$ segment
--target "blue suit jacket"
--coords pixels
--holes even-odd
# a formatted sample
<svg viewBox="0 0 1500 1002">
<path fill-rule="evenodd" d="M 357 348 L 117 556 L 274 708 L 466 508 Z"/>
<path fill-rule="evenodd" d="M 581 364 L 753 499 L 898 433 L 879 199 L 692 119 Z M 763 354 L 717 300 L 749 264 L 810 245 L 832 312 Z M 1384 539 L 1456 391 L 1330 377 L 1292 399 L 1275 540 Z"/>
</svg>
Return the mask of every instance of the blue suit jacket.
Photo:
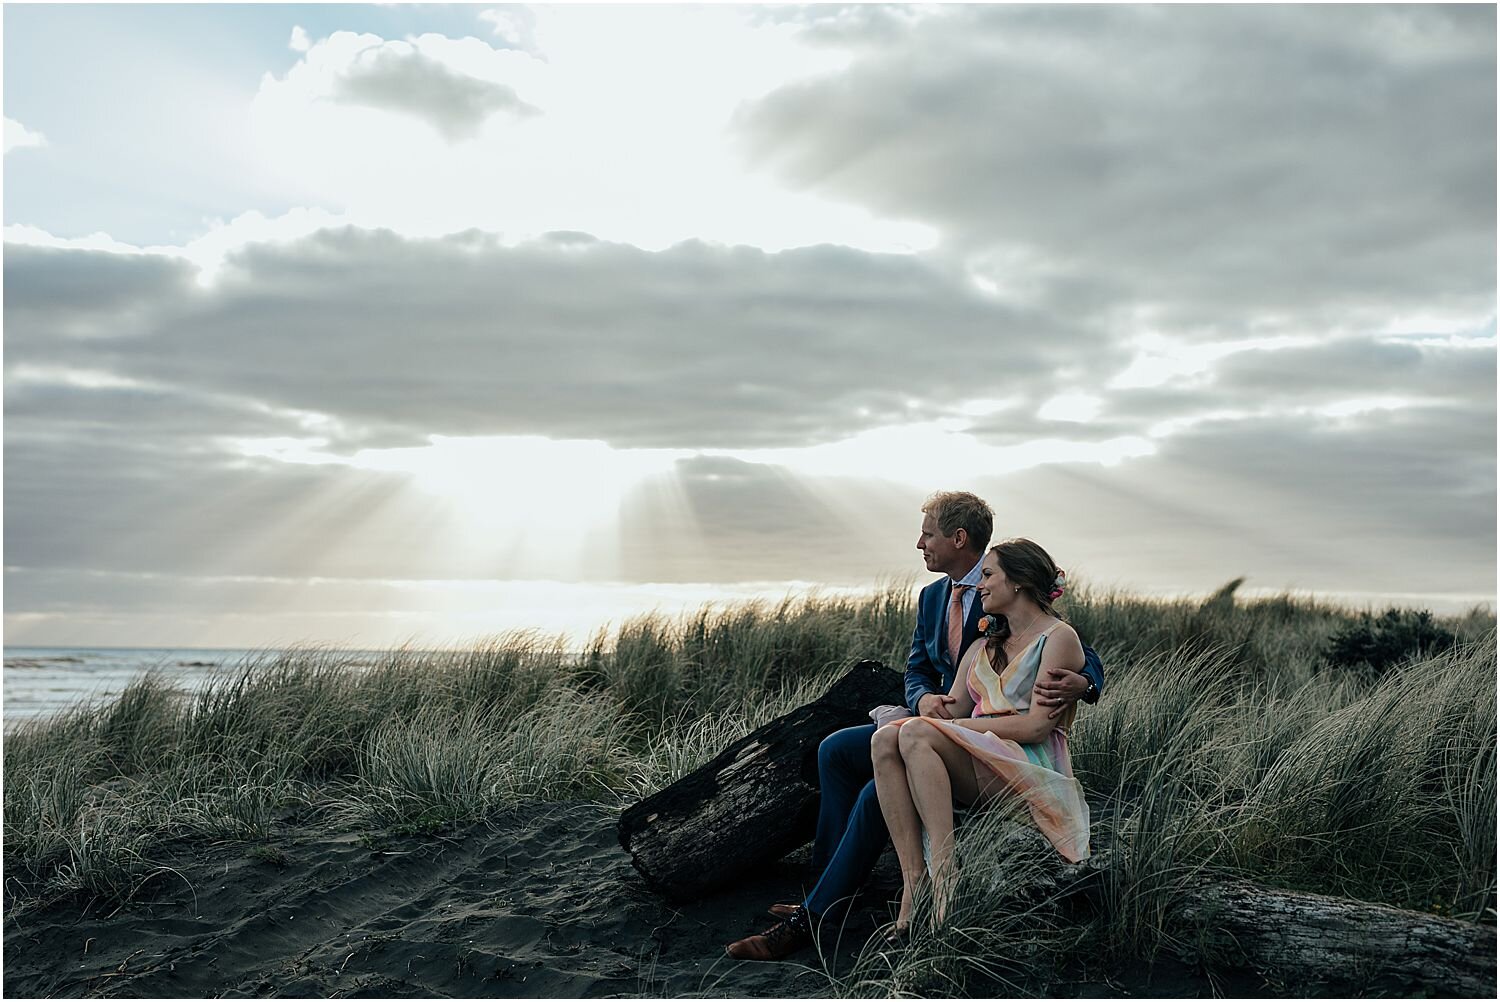
<svg viewBox="0 0 1500 1002">
<path fill-rule="evenodd" d="M 952 587 L 952 578 L 945 576 L 924 587 L 919 594 L 916 626 L 914 630 L 905 676 L 906 703 L 915 714 L 920 697 L 930 693 L 945 693 L 951 688 L 955 676 L 957 655 L 948 651 L 946 622 Z M 1095 650 L 1084 644 L 1085 665 L 1083 669 L 1102 695 L 1104 687 L 1102 664 Z M 977 595 L 965 620 L 962 644 L 964 650 L 979 637 L 978 621 L 983 616 Z"/>
</svg>

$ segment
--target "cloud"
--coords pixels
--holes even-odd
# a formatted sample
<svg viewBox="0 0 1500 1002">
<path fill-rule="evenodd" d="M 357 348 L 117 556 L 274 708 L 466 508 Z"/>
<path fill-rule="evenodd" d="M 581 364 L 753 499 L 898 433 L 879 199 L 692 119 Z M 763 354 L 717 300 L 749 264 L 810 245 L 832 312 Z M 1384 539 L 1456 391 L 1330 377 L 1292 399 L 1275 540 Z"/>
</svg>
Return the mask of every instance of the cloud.
<svg viewBox="0 0 1500 1002">
<path fill-rule="evenodd" d="M 1492 402 L 1479 408 L 1447 407 L 1372 413 L 1337 422 L 1271 414 L 1258 419 L 1205 423 L 1163 440 L 1159 454 L 1108 469 L 1083 465 L 1037 467 L 978 487 L 998 509 L 1000 531 L 1030 536 L 1049 548 L 1063 565 L 1092 583 L 1171 593 L 1203 592 L 1244 573 L 1255 588 L 1493 596 L 1495 529 L 1495 410 Z"/>
<path fill-rule="evenodd" d="M 874 250 L 908 252 L 932 245 L 933 228 L 878 216 L 855 205 L 802 194 L 748 175 L 723 143 L 726 126 L 736 107 L 786 81 L 837 64 L 837 56 L 798 44 L 786 30 L 747 24 L 747 9 L 717 6 L 604 8 L 559 6 L 526 9 L 537 45 L 524 50 L 485 40 L 424 35 L 401 42 L 340 31 L 320 40 L 285 74 L 263 77 L 251 110 L 258 161 L 280 178 L 295 179 L 298 203 L 334 207 L 354 225 L 395 230 L 409 236 L 438 236 L 469 228 L 485 229 L 513 242 L 560 230 L 585 231 L 608 240 L 659 251 L 690 238 L 780 250 L 828 242 Z M 452 73 L 478 83 L 460 85 L 499 100 L 501 87 L 541 115 L 495 111 L 476 126 L 465 97 L 448 95 Z M 395 100 L 421 104 L 422 111 L 397 109 L 383 91 L 370 103 L 348 101 L 350 81 L 398 89 Z M 448 142 L 437 126 L 451 113 L 450 136 L 467 135 L 462 142 Z"/>
<path fill-rule="evenodd" d="M 471 582 L 509 576 L 734 585 L 747 579 L 858 585 L 919 566 L 911 543 L 921 497 L 936 487 L 975 489 L 996 503 L 1002 532 L 1033 535 L 1083 578 L 1166 591 L 1207 590 L 1242 572 L 1262 586 L 1492 594 L 1495 497 L 1493 9 L 873 6 L 596 9 L 563 6 L 483 13 L 493 39 L 292 33 L 293 68 L 264 77 L 251 110 L 256 163 L 296 184 L 280 203 L 328 208 L 243 213 L 183 247 L 129 246 L 103 233 L 64 240 L 34 227 L 6 227 L 6 549 L 15 611 L 53 617 L 121 609 L 159 622 L 232 604 L 254 615 L 300 604 L 309 575 L 342 582 L 299 624 L 376 605 L 404 616 L 455 598 L 406 589 L 399 609 L 359 582 Z M 727 126 L 744 157 L 722 150 Z"/>
<path fill-rule="evenodd" d="M 1130 370 L 1133 352 L 1111 344 L 1108 322 L 1051 316 L 999 302 L 935 260 L 818 246 L 776 254 L 690 242 L 655 253 L 569 233 L 509 246 L 477 232 L 423 241 L 346 227 L 232 251 L 215 286 L 202 288 L 186 260 L 163 256 L 10 244 L 6 258 L 8 360 L 12 367 L 107 374 L 138 384 L 293 413 L 325 415 L 338 430 L 321 448 L 346 456 L 357 448 L 409 445 L 432 437 L 526 436 L 602 441 L 616 448 L 708 450 L 776 463 L 813 446 L 843 449 L 808 461 L 831 471 L 920 447 L 930 433 L 965 432 L 986 446 L 1022 452 L 991 457 L 996 463 L 1028 465 L 1040 439 L 1071 460 L 1139 452 L 1137 444 L 1207 422 L 1291 414 L 1324 423 L 1364 410 L 1485 405 L 1495 397 L 1493 326 L 1448 341 L 1336 333 L 1209 348 L 1198 364 L 1161 382 L 1116 387 L 1095 374 Z M 891 430 L 914 426 L 924 429 L 898 441 Z"/>
<path fill-rule="evenodd" d="M 1240 399 L 1251 397 L 1273 407 L 1362 396 L 1403 396 L 1475 405 L 1494 400 L 1496 391 L 1494 338 L 1474 337 L 1468 344 L 1428 345 L 1401 340 L 1342 337 L 1306 347 L 1240 353 L 1221 362 L 1213 372 L 1214 391 Z"/>
<path fill-rule="evenodd" d="M 821 478 L 723 457 L 692 457 L 622 499 L 616 535 L 590 546 L 590 560 L 576 568 L 497 557 L 493 541 L 449 521 L 450 513 L 400 475 L 351 468 L 232 461 L 186 427 L 198 419 L 208 428 L 224 420 L 205 409 L 187 410 L 179 428 L 164 436 L 145 421 L 102 435 L 73 421 L 7 429 L 6 561 L 18 567 L 189 575 L 457 580 L 530 575 L 565 580 L 691 582 L 774 580 L 868 585 L 883 574 L 920 571 L 911 548 L 921 498 L 934 486 L 977 490 L 997 507 L 999 533 L 1034 537 L 1085 579 L 1162 591 L 1203 591 L 1244 573 L 1258 586 L 1482 594 L 1493 590 L 1495 413 L 1492 407 L 1371 413 L 1335 423 L 1282 417 L 1205 423 L 1162 441 L 1160 453 L 1106 470 L 1090 464 L 1044 466 L 998 476 L 977 466 L 965 477 L 918 486 L 892 486 L 872 466 L 866 476 Z M 544 470 L 523 470 L 532 491 L 550 482 Z M 24 588 L 7 609 L 34 607 Z M 457 531 L 465 546 L 442 545 Z"/>
<path fill-rule="evenodd" d="M 980 373 L 1026 372 L 1039 393 L 1068 356 L 1083 347 L 1103 355 L 1102 333 L 1000 305 L 955 276 L 919 259 L 822 246 L 778 253 L 686 243 L 658 254 L 569 234 L 508 247 L 478 232 L 431 240 L 409 240 L 387 233 L 342 228 L 282 244 L 254 245 L 229 258 L 213 288 L 198 288 L 184 262 L 147 255 L 110 255 L 12 245 L 6 263 L 8 361 L 114 372 L 133 379 L 261 400 L 274 407 L 332 413 L 354 426 L 446 435 L 522 435 L 598 439 L 616 446 L 676 448 L 782 447 L 832 441 L 871 428 L 945 416 L 950 401 L 994 393 Z"/>
<path fill-rule="evenodd" d="M 856 201 L 879 214 L 923 221 L 940 228 L 944 245 L 995 286 L 1055 310 L 1070 310 L 1080 291 L 1087 309 L 1113 311 L 1121 328 L 1214 340 L 1343 325 L 1356 330 L 1395 313 L 1430 307 L 1466 320 L 1489 315 L 1493 302 L 1495 258 L 1494 12 L 1492 8 L 1044 7 L 936 8 L 897 32 L 844 19 L 837 32 L 815 25 L 808 37 L 849 52 L 848 70 L 790 84 L 743 108 L 736 124 L 749 163 L 799 190 Z"/>
<path fill-rule="evenodd" d="M 480 11 L 478 17 L 480 21 L 490 24 L 494 35 L 511 47 L 539 54 L 536 35 L 538 17 L 534 9 L 521 5 L 509 5 Z"/>
<path fill-rule="evenodd" d="M 378 36 L 341 31 L 315 41 L 299 28 L 293 31 L 291 47 L 303 56 L 280 80 L 268 74 L 262 82 L 260 102 L 276 117 L 299 117 L 320 105 L 388 112 L 430 127 L 448 144 L 474 139 L 497 114 L 513 122 L 541 114 L 540 108 L 519 93 L 541 87 L 534 58 L 522 52 L 497 49 L 475 38 L 453 39 L 431 33 L 406 40 L 385 40 Z M 347 135 L 351 122 L 316 116 L 315 128 Z"/>
<path fill-rule="evenodd" d="M 429 122 L 449 142 L 472 138 L 491 115 L 503 111 L 519 118 L 540 114 L 540 110 L 521 100 L 511 86 L 458 73 L 443 62 L 403 42 L 387 42 L 383 46 L 362 51 L 355 62 L 338 78 L 331 96 L 336 101 L 408 114 Z"/>
<path fill-rule="evenodd" d="M 898 568 L 920 497 L 935 487 L 970 487 L 995 500 L 1007 531 L 1046 537 L 1097 577 L 1159 589 L 1206 589 L 1242 572 L 1264 585 L 1412 590 L 1481 591 L 1493 568 L 1471 554 L 1493 534 L 1495 347 L 1492 323 L 1465 336 L 1313 335 L 1206 352 L 1202 366 L 1151 385 L 1116 387 L 1078 377 L 1080 356 L 1124 372 L 1132 352 L 1109 347 L 1109 326 L 1042 315 L 1002 303 L 935 259 L 820 247 L 777 253 L 692 243 L 653 253 L 571 232 L 509 247 L 479 232 L 425 240 L 345 227 L 236 250 L 208 289 L 179 257 L 52 246 L 6 247 L 6 555 L 17 566 L 165 573 L 450 579 L 588 573 L 641 581 L 814 580 L 849 585 Z M 592 503 L 617 523 L 576 572 L 475 530 L 397 466 L 381 468 L 369 451 L 425 446 L 432 434 L 602 440 L 617 449 L 675 449 L 687 454 L 615 498 L 601 493 Z M 518 480 L 570 484 L 583 475 L 534 460 L 516 466 Z M 1146 444 L 1107 471 L 1093 461 L 1127 440 Z M 498 504 L 516 479 L 463 488 Z M 1416 567 L 1425 555 L 1443 562 L 1445 573 L 1399 572 L 1387 559 Z"/>
<path fill-rule="evenodd" d="M 17 149 L 46 147 L 48 143 L 45 136 L 39 132 L 33 131 L 27 128 L 21 123 L 8 117 L 4 117 L 4 153 L 8 154 Z"/>
<path fill-rule="evenodd" d="M 194 270 L 188 262 L 173 256 L 71 248 L 7 244 L 4 266 L 6 336 L 8 345 L 18 349 L 18 357 L 24 357 L 33 337 L 79 339 L 118 338 L 163 321 L 168 311 L 191 301 Z"/>
</svg>

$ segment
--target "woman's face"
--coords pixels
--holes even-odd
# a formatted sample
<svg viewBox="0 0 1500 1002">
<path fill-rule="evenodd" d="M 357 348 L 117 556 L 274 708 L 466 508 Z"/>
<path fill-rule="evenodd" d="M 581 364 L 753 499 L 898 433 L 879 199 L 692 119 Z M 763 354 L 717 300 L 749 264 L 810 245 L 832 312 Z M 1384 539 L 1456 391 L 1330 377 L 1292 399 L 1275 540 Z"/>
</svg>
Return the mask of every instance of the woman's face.
<svg viewBox="0 0 1500 1002">
<path fill-rule="evenodd" d="M 990 550 L 983 559 L 981 566 L 981 580 L 977 588 L 982 610 L 987 613 L 1002 614 L 1012 605 L 1017 595 L 1016 588 L 1007 578 L 995 552 Z"/>
</svg>

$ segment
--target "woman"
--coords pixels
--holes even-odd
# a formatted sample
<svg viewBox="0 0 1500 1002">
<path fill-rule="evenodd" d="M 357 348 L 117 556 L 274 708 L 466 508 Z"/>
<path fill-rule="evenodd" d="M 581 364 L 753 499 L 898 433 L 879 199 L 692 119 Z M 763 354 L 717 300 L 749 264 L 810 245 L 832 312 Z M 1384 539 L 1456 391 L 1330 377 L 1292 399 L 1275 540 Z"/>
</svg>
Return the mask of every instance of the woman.
<svg viewBox="0 0 1500 1002">
<path fill-rule="evenodd" d="M 977 594 L 994 627 L 965 651 L 950 692 L 952 720 L 912 716 L 879 727 L 872 741 L 875 780 L 881 808 L 901 863 L 903 888 L 896 933 L 906 932 L 917 891 L 928 878 L 921 839 L 925 828 L 930 842 L 935 924 L 943 921 L 953 878 L 953 809 L 1013 795 L 1024 798 L 1037 825 L 1064 857 L 1074 862 L 1088 857 L 1089 813 L 1071 769 L 1065 739 L 1076 705 L 1054 720 L 1045 712 L 1030 713 L 1037 678 L 1045 668 L 1081 669 L 1085 660 L 1078 634 L 1058 617 L 1051 604 L 1061 593 L 1064 576 L 1040 545 L 1025 539 L 1012 539 L 994 546 L 984 557 Z"/>
</svg>

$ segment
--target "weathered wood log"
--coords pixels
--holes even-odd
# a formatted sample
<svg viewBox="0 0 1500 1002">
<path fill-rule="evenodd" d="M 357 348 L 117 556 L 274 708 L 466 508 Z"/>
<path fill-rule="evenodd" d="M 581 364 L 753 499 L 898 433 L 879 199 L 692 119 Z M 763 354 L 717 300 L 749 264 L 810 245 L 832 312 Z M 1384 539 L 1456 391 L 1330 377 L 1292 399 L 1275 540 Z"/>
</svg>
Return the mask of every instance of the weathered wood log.
<svg viewBox="0 0 1500 1002">
<path fill-rule="evenodd" d="M 854 665 L 824 696 L 755 730 L 728 747 L 707 764 L 621 813 L 619 840 L 637 869 L 657 890 L 676 898 L 691 897 L 731 881 L 756 865 L 772 861 L 813 838 L 818 804 L 817 749 L 822 739 L 840 728 L 869 723 L 868 711 L 878 705 L 903 703 L 902 677 L 877 661 L 862 661 Z"/>
<path fill-rule="evenodd" d="M 1222 881 L 1183 891 L 1164 916 L 1174 937 L 1190 951 L 1191 958 L 1210 967 L 1241 968 L 1304 992 L 1320 987 L 1363 992 L 1418 993 L 1450 997 L 1496 997 L 1496 928 L 1367 902 L 1265 887 L 1248 881 Z M 1112 858 L 1108 849 L 1072 865 L 1048 850 L 1043 836 L 1031 826 L 1014 825 L 999 838 L 997 851 L 1013 859 L 1022 853 L 1045 864 L 1027 869 L 1027 882 L 996 889 L 1023 902 L 1080 899 L 1105 907 L 1103 892 Z"/>
<path fill-rule="evenodd" d="M 1208 967 L 1250 969 L 1264 977 L 1304 991 L 1315 987 L 1462 997 L 1495 997 L 1497 932 L 1494 928 L 1365 902 L 1270 888 L 1243 881 L 1224 881 L 1183 891 L 1165 913 L 1171 934 Z M 817 802 L 816 746 L 837 728 L 868 722 L 867 711 L 876 704 L 902 702 L 900 675 L 875 662 L 857 663 L 824 697 L 770 723 L 732 744 L 702 768 L 626 810 L 619 823 L 619 840 L 647 881 L 671 897 L 689 897 L 727 883 L 756 865 L 772 861 L 809 840 L 815 826 Z M 1070 864 L 1055 854 L 1037 829 L 1019 823 L 1003 830 L 994 849 L 1006 858 L 1039 860 L 1041 865 L 1023 867 L 1024 881 L 1005 880 L 995 891 L 1021 908 L 1042 901 L 1106 908 L 1111 853 L 1106 847 L 1082 863 Z"/>
<path fill-rule="evenodd" d="M 1491 927 L 1371 903 L 1264 887 L 1241 881 L 1215 883 L 1188 893 L 1167 917 L 1182 930 L 1197 930 L 1201 953 L 1219 962 L 1246 967 L 1302 990 L 1318 985 L 1407 993 L 1412 990 L 1445 996 L 1495 998 L 1497 931 Z"/>
</svg>

